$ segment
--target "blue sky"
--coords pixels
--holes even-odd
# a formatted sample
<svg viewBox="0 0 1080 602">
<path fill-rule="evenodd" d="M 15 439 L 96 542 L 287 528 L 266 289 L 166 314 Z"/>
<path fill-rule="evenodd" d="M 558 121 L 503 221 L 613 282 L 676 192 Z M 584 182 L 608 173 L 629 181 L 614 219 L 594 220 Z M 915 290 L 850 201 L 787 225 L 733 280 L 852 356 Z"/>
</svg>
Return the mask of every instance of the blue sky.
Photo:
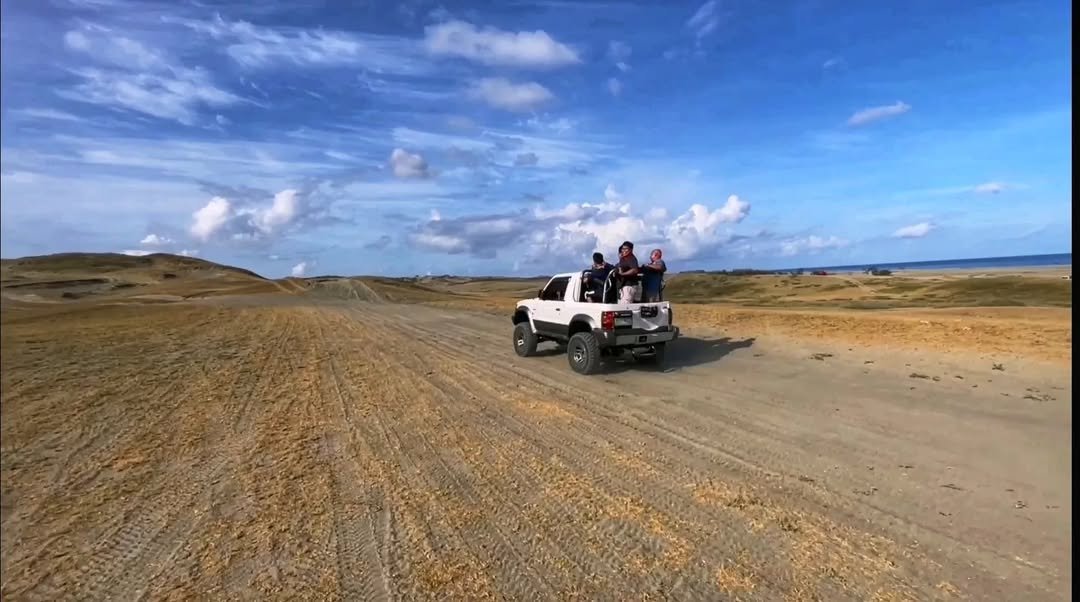
<svg viewBox="0 0 1080 602">
<path fill-rule="evenodd" d="M 595 249 L 613 257 L 621 240 L 663 248 L 671 269 L 770 268 L 1061 252 L 1071 249 L 1071 169 L 1070 4 L 1063 0 L 876 3 L 826 0 L 705 2 L 574 0 L 476 2 L 428 1 L 345 3 L 288 0 L 271 3 L 188 1 L 46 0 L 3 3 L 0 189 L 0 253 L 7 257 L 75 250 L 185 253 L 253 269 L 263 274 L 541 274 L 580 266 Z"/>
</svg>

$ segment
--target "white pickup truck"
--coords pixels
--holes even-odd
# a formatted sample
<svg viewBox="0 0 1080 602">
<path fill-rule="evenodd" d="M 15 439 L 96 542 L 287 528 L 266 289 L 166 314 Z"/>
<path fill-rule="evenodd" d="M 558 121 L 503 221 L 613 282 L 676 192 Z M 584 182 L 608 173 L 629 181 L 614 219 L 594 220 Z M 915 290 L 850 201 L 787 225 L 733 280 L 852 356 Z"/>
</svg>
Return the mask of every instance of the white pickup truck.
<svg viewBox="0 0 1080 602">
<path fill-rule="evenodd" d="M 516 353 L 523 357 L 535 355 L 538 343 L 551 340 L 566 345 L 569 364 L 575 372 L 591 375 L 600 369 L 604 357 L 622 355 L 627 349 L 637 357 L 650 357 L 661 367 L 665 362 L 667 344 L 679 336 L 679 328 L 673 325 L 673 311 L 669 302 L 620 304 L 616 302 L 616 291 L 612 272 L 602 286 L 590 286 L 590 270 L 554 275 L 535 298 L 517 302 L 513 317 L 513 340 Z"/>
</svg>

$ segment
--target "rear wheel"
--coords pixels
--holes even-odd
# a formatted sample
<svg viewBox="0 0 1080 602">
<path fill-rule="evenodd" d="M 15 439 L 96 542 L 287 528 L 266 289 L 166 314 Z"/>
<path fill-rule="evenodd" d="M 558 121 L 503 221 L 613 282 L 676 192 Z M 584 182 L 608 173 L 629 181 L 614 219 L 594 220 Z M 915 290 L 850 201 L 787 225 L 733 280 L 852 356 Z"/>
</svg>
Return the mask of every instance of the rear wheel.
<svg viewBox="0 0 1080 602">
<path fill-rule="evenodd" d="M 520 357 L 528 357 L 535 354 L 538 342 L 538 338 L 532 331 L 529 322 L 521 322 L 515 326 L 513 338 L 515 351 Z"/>
<path fill-rule="evenodd" d="M 567 355 L 569 364 L 574 371 L 583 374 L 592 374 L 598 371 L 601 365 L 601 355 L 598 341 L 592 333 L 582 332 L 573 335 L 567 345 Z"/>
</svg>

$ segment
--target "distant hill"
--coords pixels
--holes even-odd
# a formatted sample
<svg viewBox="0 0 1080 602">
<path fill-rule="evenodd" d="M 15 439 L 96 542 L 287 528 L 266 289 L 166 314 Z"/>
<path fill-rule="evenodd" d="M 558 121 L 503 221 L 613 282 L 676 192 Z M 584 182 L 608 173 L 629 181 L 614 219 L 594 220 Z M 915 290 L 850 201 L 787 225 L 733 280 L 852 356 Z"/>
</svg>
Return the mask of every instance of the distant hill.
<svg viewBox="0 0 1080 602">
<path fill-rule="evenodd" d="M 304 287 L 291 282 L 271 280 L 249 270 L 220 264 L 198 258 L 161 253 L 139 256 L 111 253 L 61 253 L 0 260 L 0 287 L 5 303 L 50 303 L 92 299 L 126 301 L 166 301 L 222 295 L 284 292 L 298 295 Z"/>
<path fill-rule="evenodd" d="M 135 256 L 118 253 L 88 253 L 71 252 L 37 256 L 30 256 L 12 259 L 0 259 L 0 267 L 5 273 L 32 272 L 40 274 L 51 272 L 96 272 L 103 273 L 137 269 L 164 270 L 176 272 L 207 271 L 232 272 L 263 280 L 267 280 L 257 273 L 241 268 L 216 263 L 199 258 L 163 253 L 157 253 L 141 256 Z"/>
</svg>

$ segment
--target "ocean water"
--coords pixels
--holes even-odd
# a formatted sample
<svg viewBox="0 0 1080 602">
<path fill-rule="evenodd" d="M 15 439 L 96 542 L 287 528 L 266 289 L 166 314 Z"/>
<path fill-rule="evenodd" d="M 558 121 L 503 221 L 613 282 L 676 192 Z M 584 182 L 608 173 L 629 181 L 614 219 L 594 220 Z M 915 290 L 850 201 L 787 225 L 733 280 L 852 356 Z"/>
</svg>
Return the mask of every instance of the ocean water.
<svg viewBox="0 0 1080 602">
<path fill-rule="evenodd" d="M 825 266 L 801 268 L 806 271 L 821 270 L 832 272 L 860 272 L 868 268 L 873 267 L 895 271 L 908 270 L 982 269 L 987 268 L 1023 268 L 1040 267 L 1071 266 L 1071 253 L 1053 254 L 958 259 L 912 262 L 879 263 L 837 266 Z"/>
</svg>

